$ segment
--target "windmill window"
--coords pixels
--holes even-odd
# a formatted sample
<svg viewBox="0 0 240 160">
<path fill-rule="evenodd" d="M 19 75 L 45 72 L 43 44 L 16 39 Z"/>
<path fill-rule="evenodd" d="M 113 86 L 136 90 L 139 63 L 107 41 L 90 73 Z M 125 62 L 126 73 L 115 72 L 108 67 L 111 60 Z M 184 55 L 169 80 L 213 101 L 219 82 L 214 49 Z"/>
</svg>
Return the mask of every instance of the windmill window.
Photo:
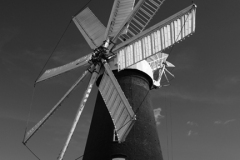
<svg viewBox="0 0 240 160">
<path fill-rule="evenodd" d="M 113 142 L 118 142 L 118 139 L 117 134 L 115 128 L 113 131 Z"/>
</svg>

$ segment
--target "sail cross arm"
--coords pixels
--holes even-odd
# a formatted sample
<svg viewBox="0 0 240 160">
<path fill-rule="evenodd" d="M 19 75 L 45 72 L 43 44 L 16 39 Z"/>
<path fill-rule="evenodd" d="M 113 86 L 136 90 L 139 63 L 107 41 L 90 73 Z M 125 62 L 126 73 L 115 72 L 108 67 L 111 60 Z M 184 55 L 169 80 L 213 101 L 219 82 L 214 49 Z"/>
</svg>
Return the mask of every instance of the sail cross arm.
<svg viewBox="0 0 240 160">
<path fill-rule="evenodd" d="M 135 114 L 130 105 L 121 88 L 113 74 L 108 64 L 106 63 L 104 64 L 105 70 L 102 79 L 99 85 L 99 90 L 104 100 L 108 110 L 112 118 L 116 133 L 117 133 L 118 140 L 120 143 L 123 142 L 131 129 L 136 119 Z"/>
<path fill-rule="evenodd" d="M 103 42 L 104 38 L 104 34 L 106 30 L 105 26 L 100 22 L 100 21 L 93 13 L 89 8 L 86 8 L 74 17 L 73 18 L 74 23 L 75 23 L 79 30 L 82 34 L 89 45 L 92 49 L 94 49 L 100 46 Z"/>
<path fill-rule="evenodd" d="M 62 74 L 66 72 L 77 68 L 78 67 L 88 64 L 88 61 L 91 59 L 92 55 L 93 54 L 89 54 L 85 56 L 78 59 L 74 61 L 69 63 L 62 66 L 47 70 L 37 79 L 36 83 L 43 81 L 56 76 Z"/>
<path fill-rule="evenodd" d="M 162 51 L 173 45 L 188 36 L 195 32 L 195 25 L 196 5 L 192 5 L 188 7 L 168 18 L 159 23 L 144 31 L 138 35 L 118 45 L 111 52 L 117 53 L 118 59 L 118 69 L 121 70 L 126 68 L 136 63 Z"/>
</svg>

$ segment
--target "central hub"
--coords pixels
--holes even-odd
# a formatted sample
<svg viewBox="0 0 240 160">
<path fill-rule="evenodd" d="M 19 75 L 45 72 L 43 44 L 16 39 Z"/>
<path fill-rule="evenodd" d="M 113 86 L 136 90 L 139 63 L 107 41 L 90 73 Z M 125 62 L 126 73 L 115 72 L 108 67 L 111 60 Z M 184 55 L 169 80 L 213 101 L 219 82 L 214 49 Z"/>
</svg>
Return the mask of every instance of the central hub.
<svg viewBox="0 0 240 160">
<path fill-rule="evenodd" d="M 94 63 L 97 63 L 101 61 L 101 59 L 108 59 L 106 58 L 107 48 L 103 46 L 101 46 L 97 48 L 93 51 L 92 59 L 90 60 Z"/>
</svg>

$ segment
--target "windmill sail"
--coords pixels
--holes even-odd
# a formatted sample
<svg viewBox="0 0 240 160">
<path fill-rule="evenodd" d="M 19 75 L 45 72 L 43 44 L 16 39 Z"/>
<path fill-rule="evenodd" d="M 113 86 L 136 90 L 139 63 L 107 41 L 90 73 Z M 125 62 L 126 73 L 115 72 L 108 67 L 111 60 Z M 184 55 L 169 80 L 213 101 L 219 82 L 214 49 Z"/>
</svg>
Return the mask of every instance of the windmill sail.
<svg viewBox="0 0 240 160">
<path fill-rule="evenodd" d="M 65 65 L 55 68 L 47 70 L 37 79 L 36 83 L 53 77 L 61 74 L 74 69 L 81 66 L 86 65 L 91 58 L 92 54 L 89 54 L 76 60 Z"/>
<path fill-rule="evenodd" d="M 118 38 L 123 41 L 127 40 L 143 31 L 149 22 L 158 10 L 164 1 L 165 0 L 139 0 L 137 4 L 131 14 L 124 22 L 116 34 L 114 38 L 115 40 Z M 127 26 L 127 34 L 120 35 L 122 34 L 122 33 L 126 28 Z"/>
<path fill-rule="evenodd" d="M 155 54 L 161 52 L 172 45 L 188 36 L 193 33 L 194 33 L 195 29 L 195 20 L 196 6 L 192 5 L 172 16 L 159 23 L 148 29 L 131 39 L 127 41 L 120 44 L 113 49 L 113 52 L 117 52 L 118 58 L 118 69 L 121 70 L 126 68 L 134 64 Z"/>
<path fill-rule="evenodd" d="M 94 49 L 100 46 L 103 42 L 104 38 L 104 34 L 106 29 L 105 27 L 100 21 L 92 12 L 89 8 L 85 8 L 85 9 L 74 17 L 73 16 L 73 20 L 76 25 L 80 31 L 91 48 Z"/>
<path fill-rule="evenodd" d="M 74 89 L 86 76 L 88 72 L 88 70 L 86 70 L 82 75 L 72 86 L 58 102 L 42 119 L 31 129 L 27 132 L 24 138 L 23 143 L 27 143 L 27 142 L 40 128 L 55 112 L 61 105 L 67 96 L 69 96 L 69 95 Z"/>
<path fill-rule="evenodd" d="M 105 39 L 109 36 L 113 37 L 120 28 L 122 24 L 129 15 L 133 9 L 135 0 L 115 0 L 113 6 L 110 17 L 108 23 L 105 35 Z"/>
<path fill-rule="evenodd" d="M 168 82 L 170 81 L 167 76 L 168 74 L 174 77 L 172 73 L 165 68 L 175 66 L 166 60 L 168 55 L 162 52 L 169 47 L 195 32 L 196 18 L 196 5 L 194 4 L 188 7 L 159 23 L 144 31 L 145 28 L 158 10 L 165 0 L 115 0 L 108 23 L 107 28 L 102 24 L 88 7 L 76 15 L 72 19 L 93 51 L 93 53 L 87 55 L 63 66 L 47 70 L 37 79 L 36 83 L 46 80 L 84 65 L 88 65 L 88 69 L 83 74 L 72 86 L 50 111 L 34 126 L 24 135 L 24 145 L 56 111 L 61 105 L 66 98 L 83 79 L 89 71 L 92 75 L 85 92 L 81 101 L 72 126 L 62 150 L 57 160 L 62 160 L 86 103 L 93 86 L 97 79 L 100 73 L 103 73 L 98 89 L 105 103 L 113 122 L 115 130 L 119 143 L 124 142 L 129 132 L 133 126 L 136 120 L 136 116 L 128 100 L 124 94 L 108 63 L 113 64 L 114 68 L 117 60 L 119 71 L 129 67 L 143 60 L 147 61 L 152 69 L 145 71 L 153 80 L 153 84 L 151 88 L 159 88 L 165 85 L 160 84 L 163 74 Z M 139 123 L 136 125 L 146 125 L 143 120 L 147 118 L 143 116 L 143 119 L 139 118 Z M 152 137 L 148 139 L 156 142 Z M 121 39 L 122 43 L 116 45 Z M 134 8 L 135 1 L 138 2 Z M 149 122 L 147 125 L 152 126 Z M 135 145 L 135 142 L 130 148 Z M 153 71 L 153 77 L 152 72 L 147 71 Z M 149 114 L 147 116 L 153 116 Z"/>
<path fill-rule="evenodd" d="M 61 151 L 60 156 L 59 154 L 58 160 L 62 160 L 68 146 L 70 142 L 70 141 L 75 129 L 80 117 L 86 103 L 92 89 L 93 85 L 94 85 L 99 73 L 101 66 L 97 65 L 95 68 L 94 66 L 95 70 L 96 71 L 94 71 L 88 84 L 88 86 L 84 93 L 83 97 L 80 104 L 77 112 L 73 123 L 70 131 L 68 135 L 67 139 L 63 148 Z"/>
<path fill-rule="evenodd" d="M 129 103 L 122 90 L 112 72 L 108 64 L 106 63 L 104 64 L 105 70 L 102 79 L 99 86 L 99 90 L 104 100 L 108 110 L 112 118 L 118 138 L 118 142 L 123 142 L 134 123 L 135 117 L 135 115 Z"/>
</svg>

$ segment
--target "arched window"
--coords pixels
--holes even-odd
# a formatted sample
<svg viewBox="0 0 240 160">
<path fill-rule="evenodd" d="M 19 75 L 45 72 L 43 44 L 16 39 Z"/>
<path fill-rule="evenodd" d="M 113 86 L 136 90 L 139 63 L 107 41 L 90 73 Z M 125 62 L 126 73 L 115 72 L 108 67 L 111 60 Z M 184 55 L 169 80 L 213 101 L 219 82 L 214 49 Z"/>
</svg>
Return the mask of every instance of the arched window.
<svg viewBox="0 0 240 160">
<path fill-rule="evenodd" d="M 113 131 L 113 142 L 118 142 L 118 139 L 117 134 L 115 128 Z"/>
</svg>

